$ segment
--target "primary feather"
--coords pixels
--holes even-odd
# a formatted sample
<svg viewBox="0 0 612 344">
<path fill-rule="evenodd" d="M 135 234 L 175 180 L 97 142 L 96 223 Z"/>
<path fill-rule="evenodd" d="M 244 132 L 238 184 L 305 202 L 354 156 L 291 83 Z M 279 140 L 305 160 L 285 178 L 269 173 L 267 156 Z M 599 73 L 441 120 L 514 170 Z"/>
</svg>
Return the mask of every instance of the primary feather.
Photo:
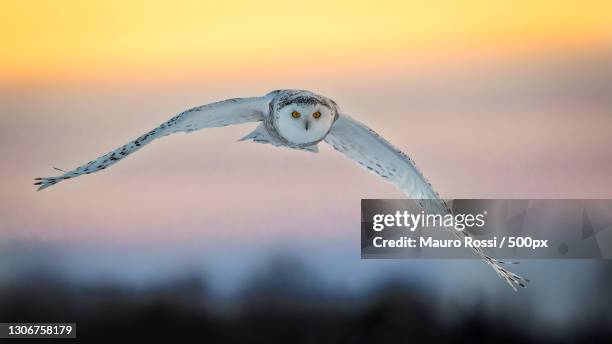
<svg viewBox="0 0 612 344">
<path fill-rule="evenodd" d="M 342 113 L 336 122 L 325 141 L 337 150 L 356 162 L 365 169 L 379 176 L 399 189 L 409 197 L 416 200 L 427 213 L 443 214 L 452 214 L 452 211 L 423 175 L 417 168 L 413 160 L 365 125 Z M 528 280 L 509 271 L 500 265 L 506 262 L 491 258 L 482 248 L 471 248 L 476 255 L 489 265 L 515 290 L 517 286 L 524 287 Z M 450 229 L 457 236 L 471 236 L 469 232 Z"/>
<path fill-rule="evenodd" d="M 253 98 L 236 98 L 192 108 L 173 117 L 156 128 L 142 135 L 136 139 L 100 157 L 61 175 L 53 177 L 37 178 L 35 185 L 40 185 L 38 190 L 43 190 L 61 181 L 102 170 L 118 162 L 158 138 L 179 132 L 190 132 L 204 128 L 221 127 L 233 124 L 261 121 L 267 108 L 269 101 L 266 97 L 257 97 Z"/>
</svg>

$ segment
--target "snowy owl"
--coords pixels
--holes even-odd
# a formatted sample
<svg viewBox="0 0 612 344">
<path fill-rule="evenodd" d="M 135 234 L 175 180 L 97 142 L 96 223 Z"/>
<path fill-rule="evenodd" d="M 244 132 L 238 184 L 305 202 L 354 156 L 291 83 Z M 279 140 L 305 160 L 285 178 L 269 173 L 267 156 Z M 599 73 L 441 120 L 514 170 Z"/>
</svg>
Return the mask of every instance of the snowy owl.
<svg viewBox="0 0 612 344">
<path fill-rule="evenodd" d="M 420 205 L 431 209 L 424 209 L 444 213 L 452 213 L 447 205 L 432 188 L 410 158 L 366 126 L 343 113 L 336 103 L 329 98 L 304 90 L 276 90 L 262 97 L 240 98 L 230 99 L 189 109 L 177 115 L 161 125 L 130 142 L 90 162 L 56 177 L 36 178 L 40 190 L 47 188 L 61 181 L 103 170 L 128 156 L 154 140 L 178 132 L 190 132 L 205 128 L 219 127 L 248 122 L 261 122 L 256 129 L 242 139 L 277 146 L 314 152 L 318 151 L 317 146 L 322 140 L 369 171 L 381 177 L 398 188 L 410 198 L 418 200 L 433 200 Z M 491 267 L 514 289 L 528 281 L 501 266 L 504 262 L 492 258 L 479 248 L 473 248 L 475 254 Z M 471 235 L 467 232 L 452 230 L 457 235 Z"/>
</svg>

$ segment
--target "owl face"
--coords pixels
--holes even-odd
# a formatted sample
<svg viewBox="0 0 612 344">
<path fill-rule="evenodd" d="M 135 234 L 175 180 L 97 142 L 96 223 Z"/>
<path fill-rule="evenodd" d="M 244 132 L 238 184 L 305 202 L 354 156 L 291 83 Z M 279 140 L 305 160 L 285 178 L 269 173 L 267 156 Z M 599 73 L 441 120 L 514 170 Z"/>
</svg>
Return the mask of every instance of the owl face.
<svg viewBox="0 0 612 344">
<path fill-rule="evenodd" d="M 278 103 L 273 115 L 274 126 L 278 134 L 291 144 L 300 145 L 315 144 L 322 140 L 329 132 L 336 118 L 336 113 L 335 104 L 331 103 L 319 96 L 312 94 L 300 94 L 302 95 Z"/>
</svg>

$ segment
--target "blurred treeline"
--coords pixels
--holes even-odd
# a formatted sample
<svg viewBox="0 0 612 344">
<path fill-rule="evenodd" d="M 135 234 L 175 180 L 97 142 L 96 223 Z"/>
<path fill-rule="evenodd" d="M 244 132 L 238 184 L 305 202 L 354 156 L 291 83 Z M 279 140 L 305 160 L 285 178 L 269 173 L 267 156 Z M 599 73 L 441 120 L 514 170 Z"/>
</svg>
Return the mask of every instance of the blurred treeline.
<svg viewBox="0 0 612 344">
<path fill-rule="evenodd" d="M 78 339 L 90 342 L 108 343 L 117 340 L 166 340 L 170 342 L 240 343 L 244 342 L 287 343 L 368 343 L 391 342 L 395 343 L 448 342 L 485 343 L 574 343 L 612 343 L 611 318 L 612 294 L 608 293 L 612 284 L 612 270 L 606 265 L 601 271 L 602 296 L 592 314 L 584 314 L 587 325 L 568 329 L 563 336 L 543 331 L 533 331 L 533 326 L 526 326 L 534 318 L 527 314 L 516 314 L 503 309 L 491 312 L 482 307 L 458 310 L 449 305 L 442 307 L 432 301 L 436 299 L 435 291 L 420 288 L 405 281 L 390 279 L 362 295 L 348 295 L 325 286 L 304 263 L 288 257 L 277 257 L 248 280 L 235 300 L 224 300 L 210 292 L 205 279 L 195 272 L 151 287 L 130 287 L 111 281 L 83 284 L 68 281 L 49 269 L 34 270 L 17 280 L 4 284 L 0 291 L 0 322 L 76 322 Z M 585 301 L 594 295 L 584 295 Z M 577 301 L 584 296 L 576 295 Z"/>
</svg>

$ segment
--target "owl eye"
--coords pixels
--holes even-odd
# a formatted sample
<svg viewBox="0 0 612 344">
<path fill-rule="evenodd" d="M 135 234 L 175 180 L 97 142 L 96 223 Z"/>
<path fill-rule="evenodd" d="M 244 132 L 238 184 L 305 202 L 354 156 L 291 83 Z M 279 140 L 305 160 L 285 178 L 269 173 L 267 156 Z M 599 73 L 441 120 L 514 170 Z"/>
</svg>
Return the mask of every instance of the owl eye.
<svg viewBox="0 0 612 344">
<path fill-rule="evenodd" d="M 312 115 L 313 117 L 317 119 L 321 117 L 321 114 L 318 110 L 316 113 L 315 111 Z"/>
<path fill-rule="evenodd" d="M 297 118 L 296 119 L 301 117 L 301 116 L 300 112 L 296 111 L 293 111 L 291 114 L 293 118 Z"/>
</svg>

